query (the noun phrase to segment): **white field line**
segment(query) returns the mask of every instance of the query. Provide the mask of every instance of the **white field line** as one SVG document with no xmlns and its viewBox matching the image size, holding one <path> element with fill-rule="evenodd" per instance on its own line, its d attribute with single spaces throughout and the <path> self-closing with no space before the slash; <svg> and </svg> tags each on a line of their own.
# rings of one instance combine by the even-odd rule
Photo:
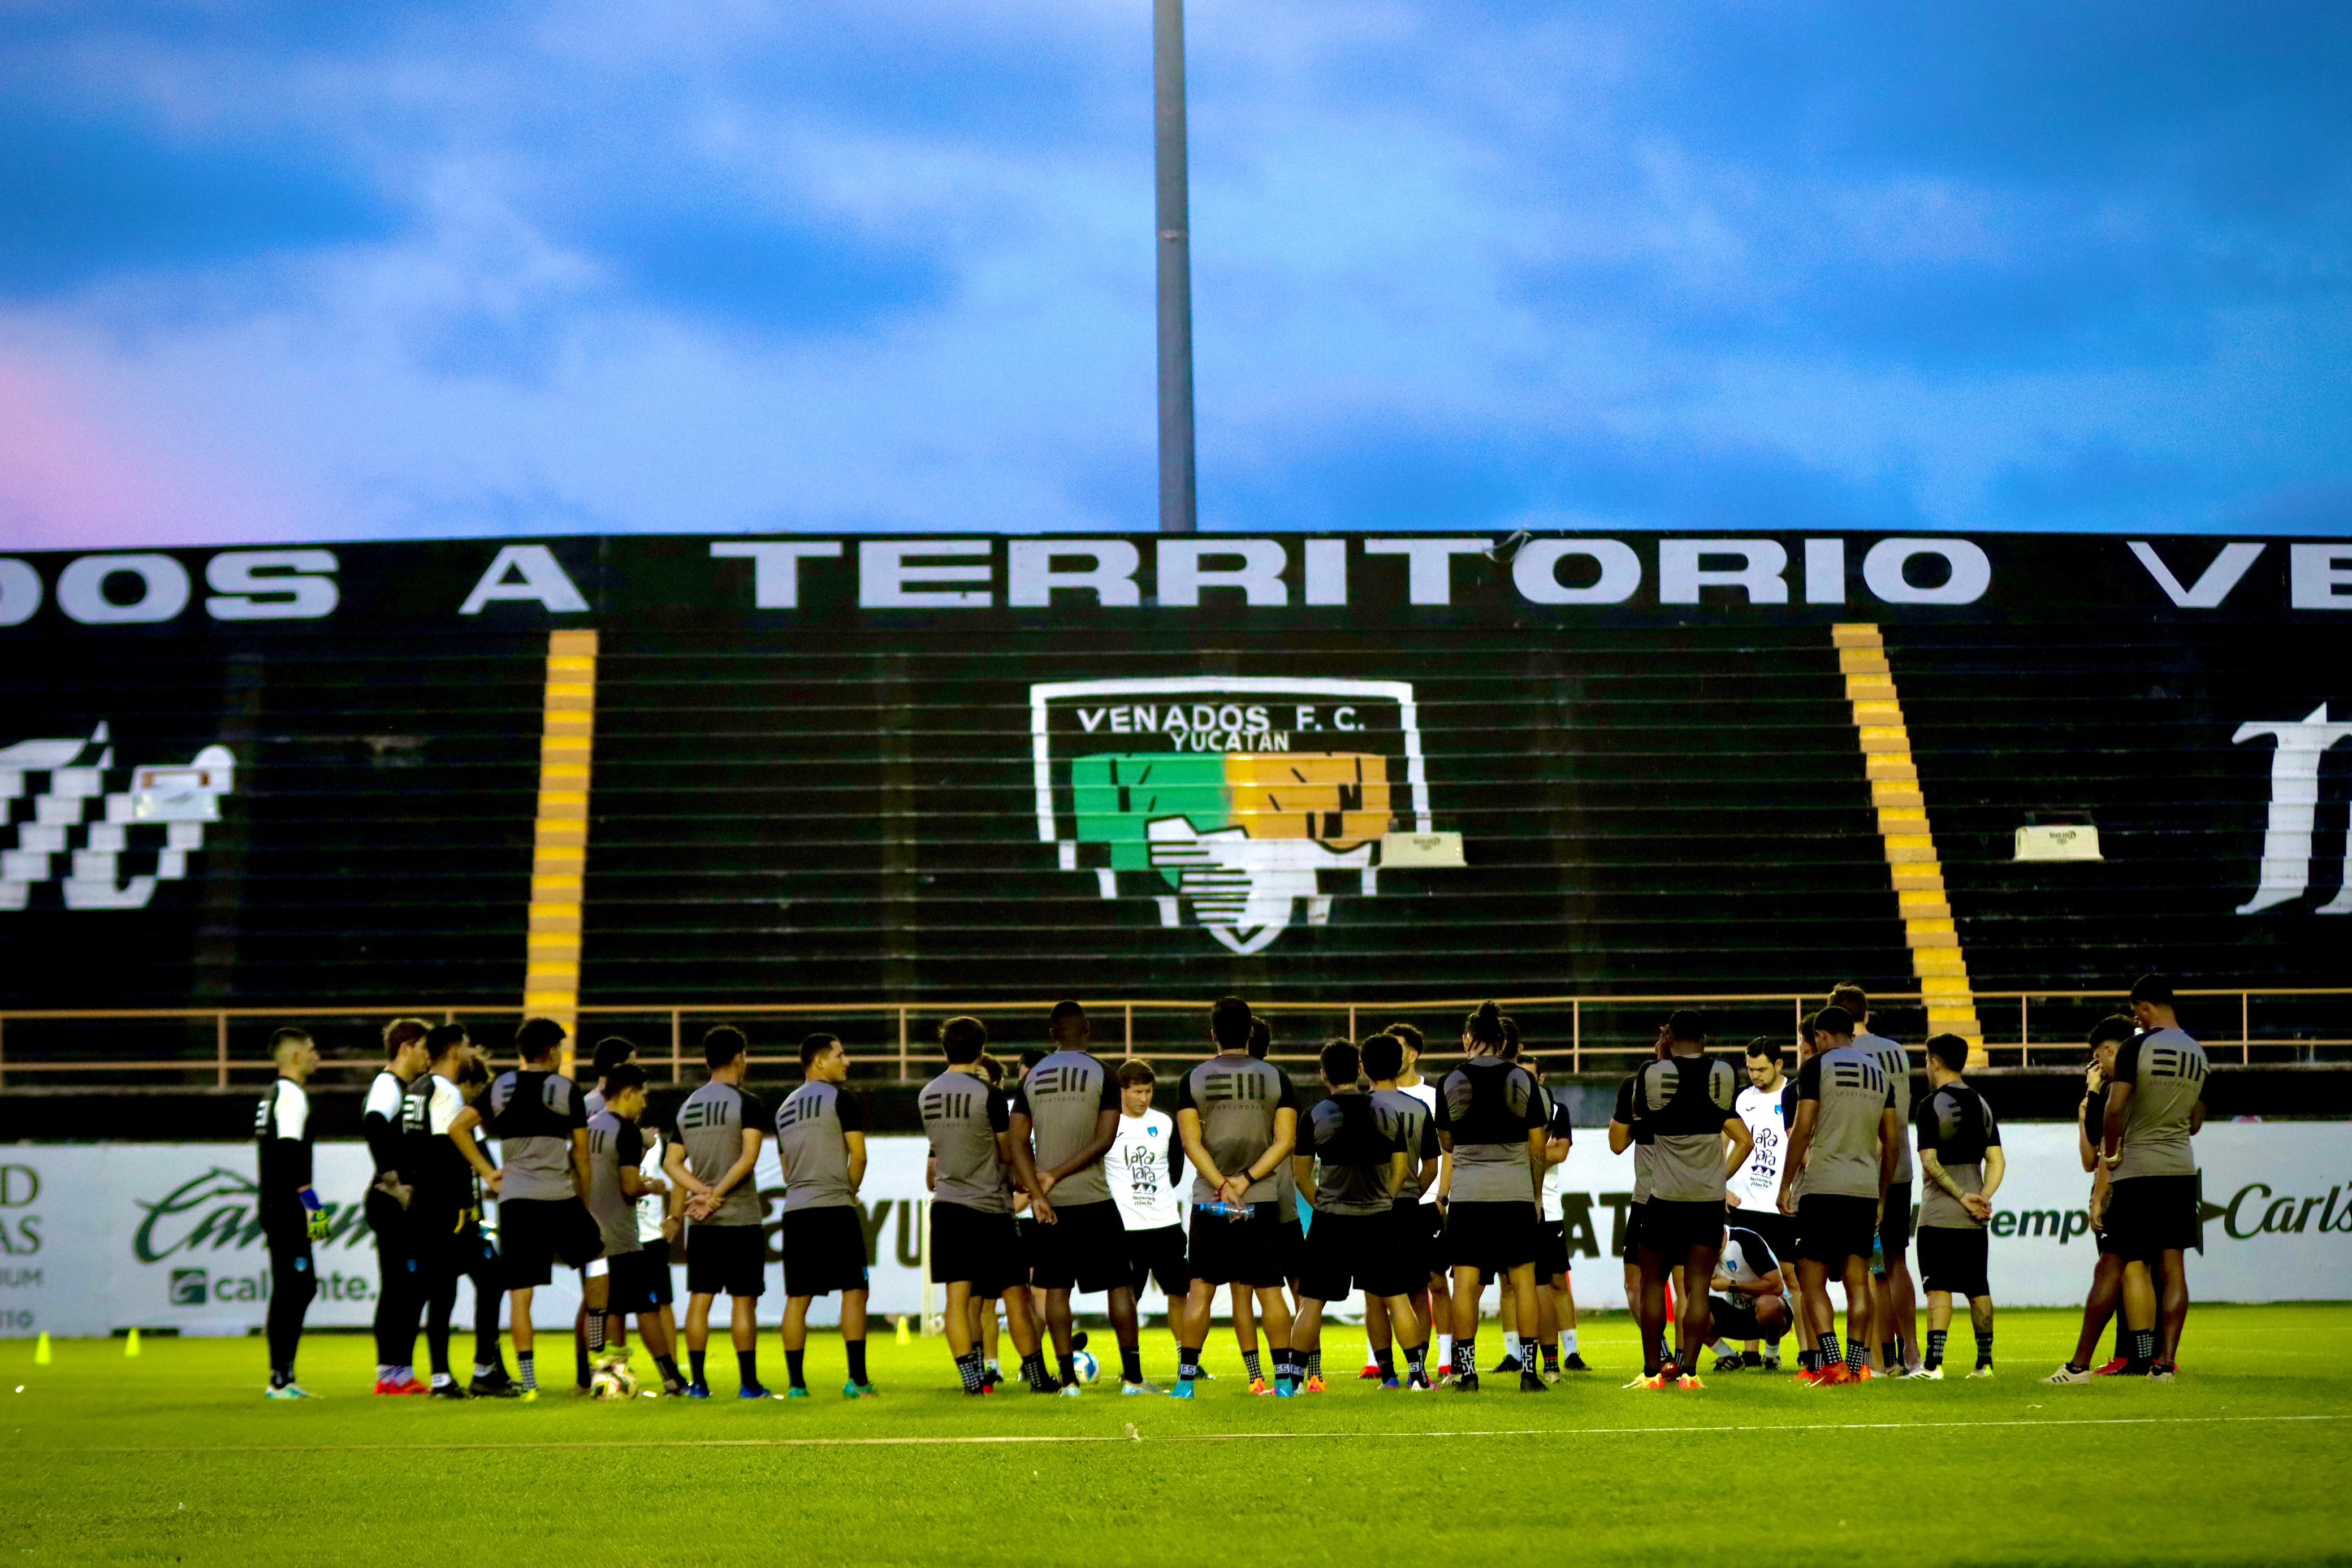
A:
<svg viewBox="0 0 2352 1568">
<path fill-rule="evenodd" d="M 2042 1428 L 2314 1423 L 2352 1420 L 2352 1412 L 2303 1415 L 2018 1418 L 1936 1421 L 1774 1423 L 1559 1428 L 1438 1429 L 1413 1431 L 1284 1431 L 1143 1434 L 1130 1424 L 1123 1434 L 1072 1434 L 706 1438 L 171 1446 L 105 1445 L 44 1448 L 46 1454 L 152 1455 L 406 1451 L 494 1451 L 959 1447 L 1341 1440 L 1412 1441 L 1443 1438 L 1587 1437 L 1622 1436 L 1746 1435 L 1754 1433 L 1861 1431 L 1893 1432 L 2010 1427 Z"/>
</svg>

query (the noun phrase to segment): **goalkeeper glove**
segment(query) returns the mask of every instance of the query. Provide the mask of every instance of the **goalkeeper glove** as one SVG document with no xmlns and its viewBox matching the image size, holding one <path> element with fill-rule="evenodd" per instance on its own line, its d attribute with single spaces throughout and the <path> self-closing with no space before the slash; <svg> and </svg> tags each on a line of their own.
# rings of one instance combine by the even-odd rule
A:
<svg viewBox="0 0 2352 1568">
<path fill-rule="evenodd" d="M 323 1241 L 329 1238 L 331 1226 L 331 1217 L 322 1207 L 312 1190 L 305 1187 L 300 1194 L 301 1201 L 306 1213 L 309 1237 L 312 1241 Z"/>
</svg>

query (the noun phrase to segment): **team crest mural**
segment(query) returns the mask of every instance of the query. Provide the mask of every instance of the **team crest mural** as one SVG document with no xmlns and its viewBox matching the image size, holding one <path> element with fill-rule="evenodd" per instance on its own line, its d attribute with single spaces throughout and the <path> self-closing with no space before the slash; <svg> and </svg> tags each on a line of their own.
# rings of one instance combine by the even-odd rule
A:
<svg viewBox="0 0 2352 1568">
<path fill-rule="evenodd" d="M 1238 955 L 1264 951 L 1296 922 L 1328 924 L 1337 898 L 1377 896 L 1381 866 L 1461 864 L 1458 834 L 1434 834 L 1417 706 L 1410 682 L 1203 676 L 1047 683 L 1030 687 L 1034 786 L 1041 842 L 1055 844 L 1061 870 L 1093 872 L 1101 898 L 1150 897 L 1165 927 L 1191 923 Z"/>
</svg>

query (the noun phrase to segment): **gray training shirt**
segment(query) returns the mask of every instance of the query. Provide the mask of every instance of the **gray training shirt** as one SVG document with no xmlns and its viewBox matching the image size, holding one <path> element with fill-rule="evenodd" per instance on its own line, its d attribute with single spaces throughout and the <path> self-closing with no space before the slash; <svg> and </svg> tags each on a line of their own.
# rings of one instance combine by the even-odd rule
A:
<svg viewBox="0 0 2352 1568">
<path fill-rule="evenodd" d="M 1031 1121 L 1035 1163 L 1040 1171 L 1053 1168 L 1096 1141 L 1099 1114 L 1120 1112 L 1120 1093 L 1116 1081 L 1099 1060 L 1087 1051 L 1070 1051 L 1051 1053 L 1034 1065 L 1013 1093 L 1011 1110 Z M 1055 1181 L 1049 1200 L 1057 1207 L 1111 1201 L 1100 1157 Z"/>
<path fill-rule="evenodd" d="M 1000 1158 L 997 1135 L 1010 1129 L 1009 1109 L 1003 1099 L 982 1078 L 953 1066 L 924 1086 L 919 1096 L 919 1108 L 937 1170 L 932 1199 L 986 1213 L 1010 1213 L 1013 1205 L 1008 1174 Z"/>
<path fill-rule="evenodd" d="M 864 1103 L 831 1082 L 810 1081 L 783 1101 L 774 1117 L 779 1159 L 786 1186 L 784 1210 L 788 1213 L 814 1208 L 853 1207 L 856 1197 L 849 1179 L 849 1157 L 846 1134 L 866 1131 Z"/>
<path fill-rule="evenodd" d="M 1870 1052 L 1852 1044 L 1814 1056 L 1800 1067 L 1799 1101 L 1816 1101 L 1817 1108 L 1806 1167 L 1804 1196 L 1835 1195 L 1879 1198 L 1881 1115 L 1895 1105 L 1895 1094 L 1882 1063 Z"/>
<path fill-rule="evenodd" d="M 1539 1176 L 1530 1161 L 1526 1134 L 1548 1126 L 1549 1108 L 1534 1076 L 1518 1065 L 1490 1055 L 1470 1058 L 1448 1074 L 1440 1086 L 1434 1119 L 1438 1132 L 1452 1138 L 1453 1174 L 1448 1196 L 1450 1202 L 1538 1201 Z"/>
<path fill-rule="evenodd" d="M 1420 1197 L 1419 1172 L 1421 1162 L 1440 1156 L 1431 1107 L 1416 1096 L 1402 1089 L 1373 1091 L 1370 1097 L 1382 1131 L 1408 1154 L 1408 1165 L 1395 1197 L 1399 1203 L 1417 1203 Z"/>
<path fill-rule="evenodd" d="M 1735 1115 L 1738 1074 L 1727 1059 L 1697 1055 L 1675 1055 L 1647 1063 L 1634 1074 L 1632 1109 L 1637 1124 L 1650 1133 L 1654 1149 L 1647 1197 L 1664 1202 L 1722 1202 L 1725 1197 L 1725 1126 Z"/>
<path fill-rule="evenodd" d="M 1303 1117 L 1297 1152 L 1316 1158 L 1317 1184 L 1314 1207 L 1317 1213 L 1352 1216 L 1386 1215 L 1395 1207 L 1387 1184 L 1393 1155 L 1402 1148 L 1369 1094 L 1350 1091 L 1334 1094 L 1317 1104 Z"/>
<path fill-rule="evenodd" d="M 1229 1176 L 1247 1174 L 1274 1145 L 1276 1112 L 1286 1108 L 1296 1112 L 1298 1103 L 1288 1075 L 1269 1063 L 1237 1053 L 1221 1053 L 1197 1065 L 1179 1082 L 1178 1115 L 1189 1108 L 1199 1115 L 1202 1143 L 1217 1170 Z M 1249 1186 L 1243 1199 L 1247 1204 L 1276 1203 L 1284 1194 L 1278 1173 L 1287 1165 L 1286 1158 L 1276 1170 Z M 1191 1201 L 1203 1205 L 1215 1201 L 1215 1191 L 1196 1170 Z"/>
<path fill-rule="evenodd" d="M 1966 1194 L 1979 1194 L 1983 1186 L 1983 1164 L 1988 1149 L 2000 1145 L 2000 1134 L 1990 1107 L 1966 1082 L 1955 1082 L 1920 1100 L 1915 1116 L 1918 1147 L 1922 1155 L 1935 1154 L 1944 1173 Z M 1979 1230 L 1984 1228 L 1941 1184 L 1924 1180 L 1919 1218 L 1919 1228 Z"/>
<path fill-rule="evenodd" d="M 577 1197 L 572 1161 L 572 1133 L 586 1124 L 579 1087 L 570 1079 L 540 1070 L 520 1070 L 505 1072 L 493 1082 L 485 1097 L 490 1109 L 484 1122 L 500 1145 L 500 1165 L 504 1173 L 499 1193 L 502 1199 L 557 1200 Z"/>
<path fill-rule="evenodd" d="M 621 1188 L 621 1170 L 636 1168 L 644 1154 L 637 1126 L 602 1108 L 589 1118 L 591 1189 L 587 1204 L 602 1235 L 605 1255 L 609 1258 L 641 1250 L 635 1204 Z"/>
<path fill-rule="evenodd" d="M 743 1131 L 761 1132 L 765 1111 L 757 1099 L 731 1084 L 713 1081 L 699 1088 L 680 1105 L 675 1124 L 688 1170 L 704 1184 L 717 1184 L 741 1157 Z M 758 1225 L 762 1221 L 764 1206 L 756 1190 L 756 1180 L 749 1176 L 731 1188 L 709 1218 L 696 1224 L 717 1227 Z"/>
<path fill-rule="evenodd" d="M 1854 1036 L 1853 1047 L 1874 1056 L 1887 1077 L 1898 1119 L 1897 1157 L 1892 1179 L 1895 1183 L 1914 1182 L 1916 1173 L 1908 1134 L 1912 1121 L 1912 1082 L 1908 1058 L 1903 1047 L 1891 1040 L 1865 1030 Z"/>
<path fill-rule="evenodd" d="M 2189 1134 L 2193 1109 L 2200 1099 L 2209 1062 L 2200 1044 L 2177 1027 L 2145 1033 L 2123 1043 L 2117 1051 L 2115 1081 L 2133 1086 L 2126 1106 L 2120 1161 L 2112 1173 L 2116 1181 L 2146 1176 L 2190 1176 L 2196 1172 Z"/>
</svg>

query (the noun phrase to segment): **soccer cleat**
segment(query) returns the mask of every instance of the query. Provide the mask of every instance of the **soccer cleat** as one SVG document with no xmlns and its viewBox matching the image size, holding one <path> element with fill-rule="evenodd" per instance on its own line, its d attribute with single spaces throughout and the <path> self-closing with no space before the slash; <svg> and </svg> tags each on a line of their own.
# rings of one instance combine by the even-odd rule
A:
<svg viewBox="0 0 2352 1568">
<path fill-rule="evenodd" d="M 2127 1357 L 2117 1356 L 2102 1365 L 2092 1370 L 2090 1375 L 2099 1377 L 2137 1375 Z"/>
<path fill-rule="evenodd" d="M 1073 1382 L 1063 1385 L 1055 1391 L 1059 1397 L 1069 1398 L 1082 1397 L 1082 1390 L 1078 1384 Z"/>
<path fill-rule="evenodd" d="M 1795 1375 L 1795 1380 L 1799 1385 L 1809 1388 L 1817 1385 L 1819 1374 L 1811 1368 L 1802 1368 Z"/>
<path fill-rule="evenodd" d="M 1883 1380 L 1887 1375 L 1879 1372 L 1865 1364 L 1858 1369 L 1848 1367 L 1850 1380 L 1858 1382 L 1864 1381 Z"/>
<path fill-rule="evenodd" d="M 1745 1364 L 1740 1355 L 1735 1353 L 1728 1355 L 1717 1355 L 1712 1369 L 1717 1375 L 1739 1372 Z"/>
<path fill-rule="evenodd" d="M 2146 1375 L 2151 1381 L 2168 1383 L 2175 1380 L 2178 1370 L 2176 1363 L 2158 1361 L 2150 1364 Z"/>
<path fill-rule="evenodd" d="M 1817 1388 L 1841 1385 L 1860 1382 L 1863 1378 L 1843 1361 L 1837 1361 L 1816 1372 L 1813 1385 Z"/>
<path fill-rule="evenodd" d="M 1516 1354 L 1507 1354 L 1490 1371 L 1491 1375 L 1501 1375 L 1518 1373 L 1523 1370 L 1522 1364 Z"/>
<path fill-rule="evenodd" d="M 1995 1375 L 1994 1369 L 1991 1364 L 1979 1364 L 1967 1375 L 1970 1379 L 1990 1379 Z"/>
<path fill-rule="evenodd" d="M 299 1385 L 290 1382 L 283 1385 L 272 1385 L 266 1389 L 266 1397 L 275 1400 L 300 1400 L 317 1398 Z"/>
<path fill-rule="evenodd" d="M 1456 1375 L 1452 1381 L 1452 1386 L 1456 1393 L 1472 1394 L 1479 1393 L 1479 1375 L 1474 1372 Z"/>
<path fill-rule="evenodd" d="M 1519 1391 L 1523 1393 L 1549 1393 L 1549 1386 L 1538 1373 L 1523 1369 L 1518 1377 Z"/>
<path fill-rule="evenodd" d="M 2063 1365 L 2042 1380 L 2047 1385 L 2068 1385 L 2090 1382 L 2094 1375 L 2091 1370 L 2070 1365 Z"/>
<path fill-rule="evenodd" d="M 805 1386 L 790 1386 L 782 1397 L 787 1400 L 805 1400 L 813 1397 Z M 766 1396 L 764 1390 L 758 1396 Z M 747 1395 L 746 1397 L 755 1396 Z"/>
<path fill-rule="evenodd" d="M 1684 1391 L 1696 1391 L 1703 1390 L 1705 1385 L 1701 1379 L 1694 1374 L 1685 1374 L 1676 1380 L 1675 1385 L 1678 1389 Z"/>
<path fill-rule="evenodd" d="M 966 1388 L 962 1391 L 966 1396 L 987 1396 L 993 1394 L 992 1386 L 984 1383 L 981 1383 Z"/>
<path fill-rule="evenodd" d="M 1561 1364 L 1565 1371 L 1581 1373 L 1592 1370 L 1581 1357 L 1580 1354 L 1571 1353 L 1563 1358 Z"/>
<path fill-rule="evenodd" d="M 1759 1364 L 1763 1370 L 1776 1373 L 1781 1370 L 1782 1364 L 1781 1357 L 1777 1354 L 1769 1354 L 1761 1357 L 1759 1362 L 1753 1364 Z"/>
<path fill-rule="evenodd" d="M 1622 1386 L 1624 1390 L 1633 1390 L 1642 1388 L 1647 1385 L 1652 1375 L 1648 1374 L 1638 1374 L 1636 1377 Z"/>
<path fill-rule="evenodd" d="M 992 1392 L 1002 1382 L 1002 1375 L 999 1370 L 992 1367 L 983 1372 L 982 1379 L 983 1388 Z"/>
<path fill-rule="evenodd" d="M 1377 1387 L 1383 1390 L 1397 1390 L 1402 1386 L 1399 1379 L 1391 1376 L 1382 1379 L 1377 1384 Z"/>
<path fill-rule="evenodd" d="M 1359 1374 L 1359 1381 L 1381 1381 L 1386 1376 L 1376 1363 L 1368 1363 Z"/>
<path fill-rule="evenodd" d="M 1302 1391 L 1299 1385 L 1286 1378 L 1277 1378 L 1275 1385 L 1274 1396 L 1278 1398 L 1292 1398 L 1299 1396 Z"/>
<path fill-rule="evenodd" d="M 474 1377 L 467 1385 L 467 1392 L 472 1397 L 516 1398 L 520 1395 L 520 1385 L 502 1369 L 489 1375 Z"/>
<path fill-rule="evenodd" d="M 879 1393 L 871 1384 L 851 1381 L 845 1385 L 842 1392 L 845 1398 L 853 1400 L 877 1398 Z"/>
<path fill-rule="evenodd" d="M 753 1384 L 739 1387 L 739 1399 L 748 1400 L 771 1398 L 774 1396 L 762 1385 Z"/>
<path fill-rule="evenodd" d="M 1119 1392 L 1122 1396 L 1134 1396 L 1158 1395 L 1166 1391 L 1148 1381 L 1134 1383 L 1129 1383 L 1122 1381 Z"/>
<path fill-rule="evenodd" d="M 1180 1378 L 1179 1382 L 1167 1391 L 1170 1397 L 1176 1399 L 1191 1401 L 1196 1397 L 1192 1380 Z"/>
<path fill-rule="evenodd" d="M 1305 1382 L 1302 1392 L 1309 1394 L 1321 1394 L 1327 1391 L 1325 1381 L 1319 1376 L 1310 1375 Z"/>
<path fill-rule="evenodd" d="M 1412 1393 L 1434 1392 L 1434 1385 L 1426 1376 L 1416 1375 L 1408 1379 L 1405 1391 Z"/>
<path fill-rule="evenodd" d="M 1675 1379 L 1671 1373 L 1663 1371 L 1657 1374 L 1648 1374 L 1639 1377 L 1626 1386 L 1633 1389 L 1646 1391 L 1659 1391 L 1674 1386 Z"/>
<path fill-rule="evenodd" d="M 1276 1390 L 1262 1377 L 1252 1379 L 1248 1391 L 1251 1395 L 1260 1396 L 1271 1396 Z"/>
<path fill-rule="evenodd" d="M 432 1385 L 428 1390 L 428 1398 L 463 1400 L 468 1397 L 467 1394 L 454 1382 Z"/>
<path fill-rule="evenodd" d="M 1899 1375 L 1909 1380 L 1926 1380 L 1937 1381 L 1944 1380 L 1946 1375 L 1944 1368 L 1941 1364 L 1932 1367 L 1923 1365 L 1917 1368 L 1907 1370 Z"/>
<path fill-rule="evenodd" d="M 1758 1352 L 1749 1351 L 1742 1353 L 1742 1365 L 1748 1369 L 1754 1369 L 1767 1365 L 1763 1356 Z M 1776 1364 L 1778 1357 L 1772 1358 Z"/>
<path fill-rule="evenodd" d="M 540 1391 L 535 1387 L 522 1386 L 514 1396 L 523 1402 L 537 1402 L 540 1396 Z"/>
<path fill-rule="evenodd" d="M 1556 1367 L 1548 1367 L 1539 1375 L 1541 1379 L 1547 1385 L 1555 1385 L 1561 1381 L 1561 1372 Z"/>
<path fill-rule="evenodd" d="M 706 1383 L 698 1380 L 688 1384 L 684 1392 L 684 1396 L 690 1399 L 706 1400 L 712 1396 Z"/>
<path fill-rule="evenodd" d="M 416 1380 L 412 1375 L 399 1379 L 377 1381 L 373 1391 L 377 1395 L 388 1396 L 422 1396 L 429 1392 L 427 1385 Z"/>
</svg>

